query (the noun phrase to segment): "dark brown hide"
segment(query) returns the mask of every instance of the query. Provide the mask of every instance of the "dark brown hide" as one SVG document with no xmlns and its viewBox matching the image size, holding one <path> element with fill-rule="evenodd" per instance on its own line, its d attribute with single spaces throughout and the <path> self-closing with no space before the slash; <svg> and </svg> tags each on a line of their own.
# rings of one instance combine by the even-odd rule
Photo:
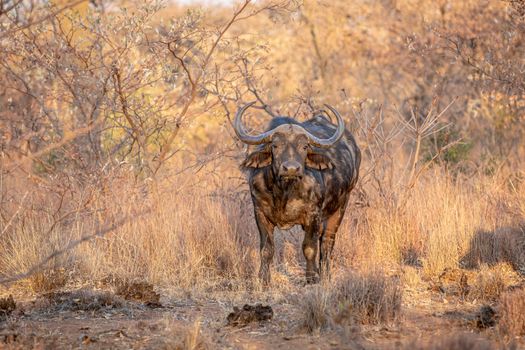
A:
<svg viewBox="0 0 525 350">
<path fill-rule="evenodd" d="M 316 260 L 320 247 L 319 262 L 322 276 L 328 272 L 330 257 L 334 246 L 335 236 L 343 217 L 348 201 L 350 192 L 357 182 L 361 157 L 359 148 L 350 132 L 346 129 L 340 140 L 328 148 L 312 147 L 303 130 L 325 140 L 334 134 L 336 126 L 323 117 L 317 116 L 303 123 L 287 117 L 274 118 L 267 130 L 279 129 L 270 136 L 269 141 L 260 145 L 246 159 L 240 167 L 247 171 L 257 225 L 260 232 L 260 250 L 261 254 L 260 277 L 264 284 L 270 283 L 270 271 L 269 266 L 274 254 L 274 228 L 288 229 L 295 225 L 301 225 L 305 232 L 302 249 L 306 260 L 306 278 L 309 283 L 317 281 L 319 272 Z"/>
</svg>

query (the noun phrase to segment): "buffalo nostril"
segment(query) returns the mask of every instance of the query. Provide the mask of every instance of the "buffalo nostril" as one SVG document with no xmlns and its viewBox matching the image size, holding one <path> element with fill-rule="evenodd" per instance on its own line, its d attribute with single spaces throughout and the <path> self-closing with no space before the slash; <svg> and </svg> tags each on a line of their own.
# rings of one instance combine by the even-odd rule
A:
<svg viewBox="0 0 525 350">
<path fill-rule="evenodd" d="M 302 171 L 302 167 L 300 163 L 296 162 L 287 162 L 282 164 L 280 168 L 281 174 L 281 175 L 286 176 L 296 176 L 300 175 Z"/>
</svg>

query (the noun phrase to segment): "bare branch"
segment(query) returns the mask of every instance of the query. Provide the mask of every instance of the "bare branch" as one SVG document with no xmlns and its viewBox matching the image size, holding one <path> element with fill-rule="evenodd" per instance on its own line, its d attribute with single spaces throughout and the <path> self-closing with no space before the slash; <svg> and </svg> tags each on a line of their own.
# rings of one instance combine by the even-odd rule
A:
<svg viewBox="0 0 525 350">
<path fill-rule="evenodd" d="M 88 0 L 77 0 L 54 11 L 40 18 L 30 22 L 22 26 L 16 27 L 8 30 L 0 34 L 0 38 L 5 38 L 15 33 L 46 21 L 57 16 L 59 14 L 66 10 L 70 9 Z"/>
<path fill-rule="evenodd" d="M 15 282 L 32 276 L 45 268 L 50 261 L 62 255 L 75 248 L 81 244 L 90 241 L 95 238 L 99 238 L 113 231 L 127 223 L 133 218 L 134 219 L 138 218 L 150 212 L 150 210 L 146 210 L 139 214 L 125 217 L 110 225 L 108 225 L 97 230 L 93 234 L 84 236 L 77 240 L 70 242 L 67 246 L 62 249 L 55 251 L 25 272 L 9 277 L 0 279 L 0 284 L 6 286 Z"/>
</svg>

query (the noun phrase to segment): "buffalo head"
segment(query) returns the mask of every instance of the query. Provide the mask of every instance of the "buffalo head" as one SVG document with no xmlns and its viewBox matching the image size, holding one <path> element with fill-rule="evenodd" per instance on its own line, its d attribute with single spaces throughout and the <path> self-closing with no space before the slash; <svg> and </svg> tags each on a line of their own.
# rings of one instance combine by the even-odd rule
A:
<svg viewBox="0 0 525 350">
<path fill-rule="evenodd" d="M 251 135 L 247 134 L 242 124 L 242 119 L 243 113 L 255 103 L 252 102 L 239 109 L 235 116 L 234 125 L 234 129 L 240 140 L 249 145 L 261 145 L 256 151 L 250 154 L 242 164 L 246 168 L 260 168 L 272 165 L 274 174 L 282 180 L 290 180 L 299 179 L 303 176 L 305 167 L 321 170 L 334 167 L 332 163 L 328 157 L 318 151 L 313 147 L 322 148 L 329 148 L 337 142 L 343 136 L 345 128 L 344 123 L 340 115 L 333 107 L 326 105 L 337 118 L 337 129 L 331 137 L 326 139 L 320 138 L 312 134 L 298 124 L 283 124 L 258 135 Z"/>
</svg>

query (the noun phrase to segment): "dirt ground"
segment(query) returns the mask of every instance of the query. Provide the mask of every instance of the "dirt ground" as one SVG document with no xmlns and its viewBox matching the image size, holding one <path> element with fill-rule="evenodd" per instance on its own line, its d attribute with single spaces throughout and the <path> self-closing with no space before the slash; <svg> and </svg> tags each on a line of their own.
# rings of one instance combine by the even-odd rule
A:
<svg viewBox="0 0 525 350">
<path fill-rule="evenodd" d="M 0 323 L 0 348 L 11 349 L 234 349 L 407 349 L 415 342 L 419 344 L 432 344 L 435 340 L 450 337 L 458 332 L 470 333 L 475 337 L 482 337 L 493 342 L 494 348 L 525 349 L 525 339 L 501 340 L 494 326 L 480 327 L 480 313 L 481 303 L 464 301 L 459 298 L 448 298 L 430 288 L 404 289 L 403 312 L 400 321 L 388 326 L 345 324 L 335 324 L 328 329 L 308 334 L 301 324 L 301 312 L 296 301 L 307 286 L 298 286 L 293 292 L 278 295 L 273 291 L 248 293 L 244 296 L 223 294 L 210 297 L 175 297 L 162 292 L 158 294 L 149 289 L 147 293 L 129 293 L 129 288 L 117 295 L 107 291 L 91 289 L 51 293 L 34 297 L 15 295 L 16 309 Z M 235 305 L 242 310 L 241 299 L 248 304 L 260 303 L 271 306 L 274 316 L 269 320 L 249 322 L 242 324 L 229 325 L 227 320 Z"/>
</svg>

